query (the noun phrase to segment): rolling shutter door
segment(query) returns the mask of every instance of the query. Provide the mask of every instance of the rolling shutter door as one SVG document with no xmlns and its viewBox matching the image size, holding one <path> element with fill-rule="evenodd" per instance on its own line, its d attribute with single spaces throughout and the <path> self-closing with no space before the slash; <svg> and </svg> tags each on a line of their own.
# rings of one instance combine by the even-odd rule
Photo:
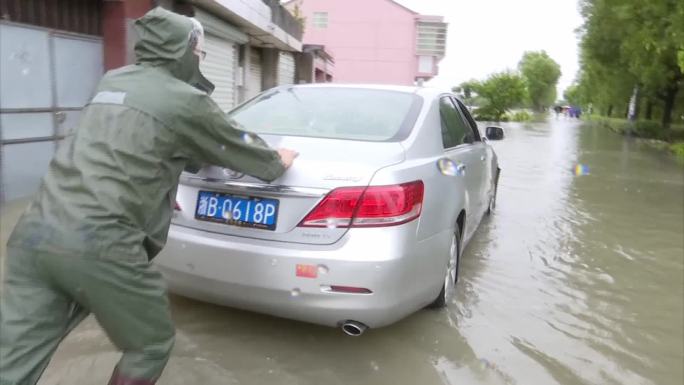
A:
<svg viewBox="0 0 684 385">
<path fill-rule="evenodd" d="M 205 34 L 205 50 L 207 53 L 206 59 L 201 62 L 200 68 L 202 72 L 216 87 L 212 95 L 213 98 L 223 111 L 227 111 L 231 109 L 235 106 L 236 92 L 237 46 L 231 41 L 220 38 L 211 34 Z"/>
<path fill-rule="evenodd" d="M 249 99 L 257 95 L 262 89 L 262 76 L 261 53 L 258 49 L 250 48 L 250 63 L 248 75 L 247 80 L 247 89 L 246 98 Z"/>
<path fill-rule="evenodd" d="M 293 84 L 295 83 L 295 64 L 294 55 L 290 52 L 285 51 L 281 51 L 279 55 L 278 68 L 278 85 Z"/>
</svg>

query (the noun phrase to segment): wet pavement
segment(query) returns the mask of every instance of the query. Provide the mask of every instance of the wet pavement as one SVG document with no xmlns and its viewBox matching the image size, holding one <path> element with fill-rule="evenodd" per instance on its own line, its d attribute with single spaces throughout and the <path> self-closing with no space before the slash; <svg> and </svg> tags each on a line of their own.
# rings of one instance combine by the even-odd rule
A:
<svg viewBox="0 0 684 385">
<path fill-rule="evenodd" d="M 588 128 L 575 121 L 551 119 L 548 123 L 505 124 L 507 138 L 495 144 L 503 170 L 495 215 L 485 219 L 463 256 L 456 298 L 445 311 L 423 310 L 390 327 L 369 331 L 361 338 L 347 337 L 337 330 L 221 307 L 174 296 L 172 300 L 178 338 L 172 359 L 159 384 L 539 384 L 683 384 L 684 372 L 684 168 L 666 154 L 604 130 Z M 93 319 L 88 319 L 63 342 L 40 384 L 104 384 L 119 356 Z M 25 201 L 4 206 L 2 212 L 2 246 L 23 205 Z M 585 165 L 580 176 L 574 173 L 577 164 Z"/>
</svg>

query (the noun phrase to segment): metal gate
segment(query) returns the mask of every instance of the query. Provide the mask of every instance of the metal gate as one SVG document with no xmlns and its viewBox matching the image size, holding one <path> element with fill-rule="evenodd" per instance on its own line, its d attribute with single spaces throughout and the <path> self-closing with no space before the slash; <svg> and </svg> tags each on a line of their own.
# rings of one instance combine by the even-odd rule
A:
<svg viewBox="0 0 684 385">
<path fill-rule="evenodd" d="M 102 38 L 94 36 L 67 33 L 21 24 L 1 22 L 0 30 L 0 200 L 6 201 L 30 195 L 36 191 L 56 148 L 78 121 L 81 109 L 89 101 L 96 86 L 103 73 Z"/>
</svg>

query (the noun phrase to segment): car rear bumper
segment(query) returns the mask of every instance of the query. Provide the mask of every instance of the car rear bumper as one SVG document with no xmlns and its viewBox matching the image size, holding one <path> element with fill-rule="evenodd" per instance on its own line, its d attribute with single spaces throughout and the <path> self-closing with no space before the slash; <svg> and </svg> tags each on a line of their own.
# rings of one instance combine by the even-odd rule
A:
<svg viewBox="0 0 684 385">
<path fill-rule="evenodd" d="M 339 241 L 330 245 L 309 245 L 248 239 L 172 225 L 167 246 L 155 262 L 166 278 L 172 292 L 201 300 L 323 325 L 336 326 L 347 319 L 361 322 L 371 327 L 380 327 L 394 322 L 427 305 L 438 295 L 445 270 L 439 256 L 449 247 L 449 232 L 421 241 L 415 239 L 417 220 L 400 226 L 381 228 L 352 229 Z M 336 293 L 328 291 L 331 285 L 370 289 L 371 294 Z M 308 278 L 297 276 L 297 265 L 315 266 L 316 277 Z"/>
</svg>

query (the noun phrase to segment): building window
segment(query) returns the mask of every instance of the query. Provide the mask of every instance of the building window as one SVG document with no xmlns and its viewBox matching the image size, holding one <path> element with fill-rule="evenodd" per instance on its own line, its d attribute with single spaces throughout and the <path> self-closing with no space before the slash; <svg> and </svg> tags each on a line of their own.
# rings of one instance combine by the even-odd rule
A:
<svg viewBox="0 0 684 385">
<path fill-rule="evenodd" d="M 434 57 L 430 56 L 419 56 L 419 66 L 418 71 L 419 73 L 432 74 L 434 70 Z"/>
<path fill-rule="evenodd" d="M 328 26 L 328 13 L 326 12 L 314 12 L 313 15 L 313 26 L 319 28 L 327 28 Z"/>
<path fill-rule="evenodd" d="M 426 55 L 440 57 L 444 57 L 446 45 L 447 27 L 447 23 L 437 22 L 425 22 L 419 21 L 417 24 L 417 55 Z"/>
</svg>

